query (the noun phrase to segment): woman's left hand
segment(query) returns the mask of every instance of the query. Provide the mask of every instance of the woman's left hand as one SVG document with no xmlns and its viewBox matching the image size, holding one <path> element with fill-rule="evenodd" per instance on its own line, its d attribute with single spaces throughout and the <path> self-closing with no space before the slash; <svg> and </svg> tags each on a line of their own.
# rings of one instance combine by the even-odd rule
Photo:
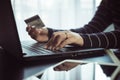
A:
<svg viewBox="0 0 120 80">
<path fill-rule="evenodd" d="M 84 42 L 83 43 L 83 38 L 77 33 L 69 31 L 57 31 L 59 32 L 54 32 L 52 36 L 48 42 L 45 46 L 46 49 L 54 50 L 52 51 L 58 50 L 62 48 L 66 45 L 71 44 L 76 44 L 82 46 Z"/>
</svg>

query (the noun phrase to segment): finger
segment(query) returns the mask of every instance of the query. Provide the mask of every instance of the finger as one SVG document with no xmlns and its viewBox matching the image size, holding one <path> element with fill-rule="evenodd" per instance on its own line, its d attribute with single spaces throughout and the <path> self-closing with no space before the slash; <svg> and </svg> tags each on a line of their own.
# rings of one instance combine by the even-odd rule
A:
<svg viewBox="0 0 120 80">
<path fill-rule="evenodd" d="M 27 26 L 26 29 L 27 33 L 28 32 L 31 30 L 31 26 Z"/>
<path fill-rule="evenodd" d="M 27 33 L 32 37 L 30 38 L 36 39 L 37 35 L 39 34 L 37 30 L 35 28 L 31 28 L 31 30 Z"/>
<path fill-rule="evenodd" d="M 54 40 L 56 36 L 54 33 L 48 42 L 45 46 L 46 49 L 50 49 L 50 51 L 53 44 L 54 44 Z"/>
<path fill-rule="evenodd" d="M 58 32 L 57 31 L 56 36 L 54 40 L 54 44 L 52 46 L 52 50 L 56 50 L 56 46 L 57 48 L 61 43 L 62 42 L 66 39 L 66 36 L 64 32 Z"/>
<path fill-rule="evenodd" d="M 34 34 L 36 31 L 36 29 L 31 27 L 31 28 L 28 33 L 30 35 Z"/>
<path fill-rule="evenodd" d="M 33 33 L 30 33 L 31 38 L 36 39 L 37 34 L 36 36 L 35 32 L 31 32 Z"/>
<path fill-rule="evenodd" d="M 61 32 L 57 32 L 53 33 L 53 34 L 51 38 L 48 42 L 46 46 L 47 49 L 55 50 L 57 46 L 59 46 L 61 43 L 62 42 L 66 39 L 66 37 L 65 33 Z"/>
<path fill-rule="evenodd" d="M 56 50 L 56 46 L 57 48 L 61 43 L 62 42 L 66 39 L 62 36 L 58 35 L 57 35 L 55 39 L 54 40 L 54 45 L 52 46 L 52 50 Z"/>
<path fill-rule="evenodd" d="M 53 49 L 53 51 L 57 49 L 55 48 L 61 44 L 61 42 L 62 42 L 67 38 L 61 34 L 55 34 L 55 35 L 52 39 L 50 43 L 50 46 L 49 46 L 52 51 Z M 62 35 L 62 36 L 61 37 L 61 35 Z"/>
<path fill-rule="evenodd" d="M 61 44 L 58 44 L 60 45 L 56 47 L 56 50 L 58 50 L 64 47 L 66 47 L 64 46 L 72 43 L 71 40 L 71 38 L 69 38 L 61 42 Z"/>
<path fill-rule="evenodd" d="M 49 44 L 51 48 L 52 51 L 53 49 L 56 44 L 58 38 L 58 34 L 57 36 L 54 36 L 51 40 L 50 44 Z"/>
</svg>

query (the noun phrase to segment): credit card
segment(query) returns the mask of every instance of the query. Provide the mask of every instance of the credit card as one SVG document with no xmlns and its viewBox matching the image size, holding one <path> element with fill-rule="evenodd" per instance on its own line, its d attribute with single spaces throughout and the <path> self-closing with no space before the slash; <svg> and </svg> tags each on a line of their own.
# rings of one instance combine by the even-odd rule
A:
<svg viewBox="0 0 120 80">
<path fill-rule="evenodd" d="M 41 28 L 45 26 L 45 25 L 42 21 L 40 17 L 38 15 L 34 15 L 36 16 L 33 16 L 29 18 L 24 20 L 26 24 L 36 28 Z"/>
</svg>

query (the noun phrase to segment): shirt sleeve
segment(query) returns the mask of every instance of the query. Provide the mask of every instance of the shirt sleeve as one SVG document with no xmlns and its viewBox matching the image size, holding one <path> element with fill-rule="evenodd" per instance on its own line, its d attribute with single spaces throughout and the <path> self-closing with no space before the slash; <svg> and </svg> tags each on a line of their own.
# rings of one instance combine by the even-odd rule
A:
<svg viewBox="0 0 120 80">
<path fill-rule="evenodd" d="M 120 31 L 118 30 L 115 31 L 107 32 L 94 33 L 90 34 L 80 34 L 84 40 L 84 43 L 83 47 L 88 48 L 120 48 Z"/>
<path fill-rule="evenodd" d="M 96 12 L 96 13 L 92 20 L 86 25 L 82 28 L 75 29 L 71 29 L 71 31 L 79 33 L 82 37 L 84 41 L 84 43 L 83 47 L 90 48 L 120 48 L 120 31 L 118 30 L 107 32 L 103 32 L 111 23 L 112 25 L 112 20 L 113 16 L 110 10 L 110 6 L 108 1 L 106 0 L 102 0 L 102 1 Z"/>
</svg>

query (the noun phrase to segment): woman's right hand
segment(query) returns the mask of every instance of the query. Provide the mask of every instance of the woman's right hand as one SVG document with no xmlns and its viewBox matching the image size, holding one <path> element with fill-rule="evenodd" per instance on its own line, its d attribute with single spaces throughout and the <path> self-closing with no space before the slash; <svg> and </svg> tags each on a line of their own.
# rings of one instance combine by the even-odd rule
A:
<svg viewBox="0 0 120 80">
<path fill-rule="evenodd" d="M 37 41 L 40 42 L 47 42 L 49 38 L 48 37 L 48 29 L 44 27 L 43 28 L 39 28 L 38 30 L 38 28 L 34 28 L 31 26 L 27 26 L 26 30 L 31 37 L 32 38 Z"/>
</svg>

